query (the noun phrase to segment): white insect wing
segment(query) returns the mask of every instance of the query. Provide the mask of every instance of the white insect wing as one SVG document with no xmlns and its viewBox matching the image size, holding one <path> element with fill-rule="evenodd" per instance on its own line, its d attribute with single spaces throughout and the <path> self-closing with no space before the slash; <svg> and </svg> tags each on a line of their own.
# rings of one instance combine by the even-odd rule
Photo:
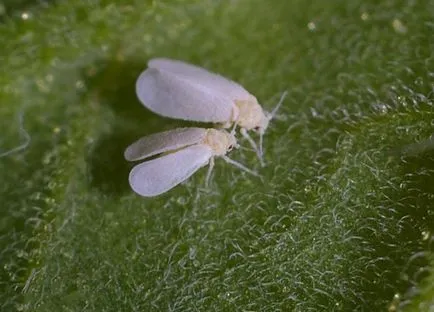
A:
<svg viewBox="0 0 434 312">
<path fill-rule="evenodd" d="M 178 149 L 201 142 L 206 137 L 206 129 L 202 128 L 179 128 L 172 130 L 153 134 L 144 137 L 131 144 L 125 151 L 124 156 L 127 161 L 134 161 L 143 159 L 169 151 L 177 150 Z"/>
<path fill-rule="evenodd" d="M 187 179 L 199 169 L 208 163 L 213 154 L 212 150 L 209 146 L 202 144 L 186 147 L 186 148 L 164 156 L 140 164 L 134 167 L 130 173 L 129 178 L 129 182 L 133 190 L 137 193 L 145 197 L 157 196 L 169 190 Z"/>
<path fill-rule="evenodd" d="M 223 94 L 191 80 L 164 70 L 152 68 L 147 68 L 139 77 L 136 83 L 136 92 L 139 99 L 147 108 L 156 113 L 163 116 L 172 118 L 196 121 L 221 123 L 230 121 L 233 115 L 235 107 L 234 103 L 228 95 Z"/>
<path fill-rule="evenodd" d="M 208 88 L 220 94 L 227 96 L 232 100 L 246 100 L 252 95 L 239 84 L 231 80 L 200 67 L 180 61 L 163 58 L 157 58 L 149 61 L 148 63 L 148 67 L 166 71 L 189 80 L 192 82 Z"/>
</svg>

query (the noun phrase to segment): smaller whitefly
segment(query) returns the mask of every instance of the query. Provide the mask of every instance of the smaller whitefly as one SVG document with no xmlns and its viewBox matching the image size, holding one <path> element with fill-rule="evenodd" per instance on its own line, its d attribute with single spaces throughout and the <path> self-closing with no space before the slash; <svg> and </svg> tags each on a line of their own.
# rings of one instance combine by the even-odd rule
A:
<svg viewBox="0 0 434 312">
<path fill-rule="evenodd" d="M 262 163 L 262 137 L 286 94 L 286 91 L 272 113 L 265 112 L 259 104 L 256 98 L 239 84 L 231 80 L 200 67 L 179 61 L 165 58 L 156 58 L 148 61 L 148 67 L 138 78 L 136 84 L 136 92 L 139 99 L 145 107 L 158 114 L 166 117 L 194 121 L 220 123 L 227 127 L 234 125 L 240 127 L 241 133 L 253 147 Z M 259 147 L 246 132 L 251 130 L 258 132 L 260 136 Z"/>
<path fill-rule="evenodd" d="M 221 157 L 227 162 L 241 169 L 254 175 L 258 174 L 243 165 L 225 156 L 233 148 L 238 146 L 234 135 L 224 130 L 197 128 L 179 128 L 174 130 L 153 134 L 142 138 L 130 145 L 125 151 L 124 156 L 126 160 L 131 161 L 142 160 L 153 156 L 157 157 L 137 165 L 131 170 L 129 177 L 129 183 L 132 189 L 138 194 L 145 197 L 150 197 L 159 195 L 166 192 L 187 179 L 198 170 L 208 164 L 210 165 L 206 179 L 208 185 L 208 183 L 214 163 L 214 157 L 217 156 Z"/>
</svg>

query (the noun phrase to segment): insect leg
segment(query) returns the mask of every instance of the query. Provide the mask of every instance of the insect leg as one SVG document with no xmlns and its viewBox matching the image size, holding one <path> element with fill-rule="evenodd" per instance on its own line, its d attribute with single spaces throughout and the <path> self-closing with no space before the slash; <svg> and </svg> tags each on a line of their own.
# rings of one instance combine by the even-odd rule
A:
<svg viewBox="0 0 434 312">
<path fill-rule="evenodd" d="M 261 175 L 260 175 L 256 172 L 248 168 L 242 164 L 236 161 L 231 159 L 225 155 L 221 157 L 228 163 L 235 166 L 236 167 L 253 175 L 257 177 L 261 178 Z"/>
<path fill-rule="evenodd" d="M 205 182 L 205 186 L 208 187 L 211 175 L 214 165 L 214 157 L 211 157 L 209 163 L 209 165 L 207 173 Z"/>
</svg>

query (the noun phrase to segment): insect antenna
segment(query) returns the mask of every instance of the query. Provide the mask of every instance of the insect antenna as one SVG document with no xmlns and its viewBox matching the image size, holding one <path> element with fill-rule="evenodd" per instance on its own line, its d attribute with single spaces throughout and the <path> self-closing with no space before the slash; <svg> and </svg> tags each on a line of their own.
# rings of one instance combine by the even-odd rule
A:
<svg viewBox="0 0 434 312">
<path fill-rule="evenodd" d="M 284 91 L 278 103 L 272 111 L 269 116 L 269 120 L 273 119 L 275 116 L 277 112 L 282 104 L 288 93 L 288 91 Z"/>
</svg>

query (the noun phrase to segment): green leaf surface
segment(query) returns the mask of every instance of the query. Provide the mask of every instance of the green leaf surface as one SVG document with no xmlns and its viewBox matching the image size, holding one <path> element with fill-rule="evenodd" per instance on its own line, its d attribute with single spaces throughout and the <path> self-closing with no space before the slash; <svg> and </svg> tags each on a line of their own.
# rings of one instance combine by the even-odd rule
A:
<svg viewBox="0 0 434 312">
<path fill-rule="evenodd" d="M 2 121 L 0 146 L 0 311 L 433 311 L 434 182 L 434 147 L 430 138 L 434 131 L 434 1 L 319 1 L 283 0 L 121 1 L 93 0 L 45 1 L 0 1 L 0 114 Z M 244 149 L 232 151 L 229 156 L 262 174 L 263 182 L 217 159 L 209 189 L 204 187 L 206 169 L 202 169 L 185 183 L 157 198 L 141 198 L 130 190 L 127 175 L 132 166 L 123 159 L 124 148 L 143 135 L 194 124 L 163 118 L 145 109 L 135 97 L 135 80 L 150 58 L 163 56 L 192 62 L 240 82 L 270 111 L 286 89 L 289 95 L 264 137 L 266 167 L 261 168 L 253 152 Z"/>
</svg>

